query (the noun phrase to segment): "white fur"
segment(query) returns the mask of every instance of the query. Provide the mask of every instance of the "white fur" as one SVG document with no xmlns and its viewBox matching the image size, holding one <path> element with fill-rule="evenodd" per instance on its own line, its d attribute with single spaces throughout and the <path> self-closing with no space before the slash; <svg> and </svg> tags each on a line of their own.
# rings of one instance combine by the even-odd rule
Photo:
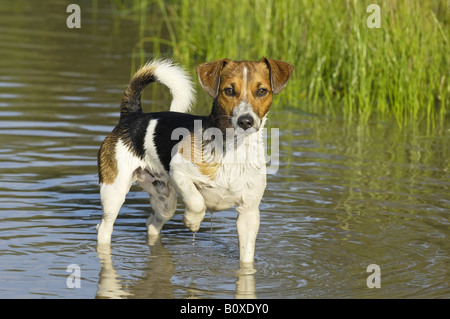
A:
<svg viewBox="0 0 450 319">
<path fill-rule="evenodd" d="M 150 195 L 150 203 L 154 213 L 150 215 L 147 221 L 148 232 L 149 236 L 157 236 L 165 222 L 171 218 L 175 212 L 176 208 L 176 192 L 170 184 L 168 176 L 157 156 L 153 138 L 157 120 L 151 120 L 148 125 L 147 132 L 144 142 L 144 146 L 146 150 L 146 155 L 144 160 L 138 159 L 120 139 L 115 148 L 116 160 L 118 164 L 118 175 L 113 184 L 100 184 L 100 191 L 103 210 L 103 215 L 101 223 L 97 227 L 99 244 L 106 244 L 110 243 L 114 222 L 129 190 L 133 182 L 137 182 L 138 185 Z"/>
<path fill-rule="evenodd" d="M 246 100 L 247 98 L 247 72 L 248 72 L 246 67 L 244 67 L 243 70 L 243 100 Z"/>
<path fill-rule="evenodd" d="M 164 168 L 162 164 L 159 159 L 154 141 L 154 137 L 155 129 L 158 123 L 158 119 L 153 119 L 149 121 L 149 122 L 144 140 L 145 157 L 145 161 L 150 170 L 154 171 L 163 172 Z"/>
<path fill-rule="evenodd" d="M 170 107 L 170 111 L 187 113 L 191 110 L 191 106 L 195 99 L 195 93 L 190 76 L 180 67 L 176 65 L 170 60 L 154 60 L 148 63 L 147 63 L 145 67 L 157 66 L 154 72 L 158 82 L 163 84 L 168 87 L 173 97 L 173 99 Z"/>
<path fill-rule="evenodd" d="M 98 234 L 98 244 L 104 244 L 110 242 L 113 229 L 113 225 L 116 218 L 128 192 L 133 182 L 133 172 L 140 166 L 146 166 L 135 155 L 131 153 L 121 140 L 119 140 L 115 147 L 116 160 L 118 164 L 118 175 L 113 184 L 100 184 L 100 192 L 103 211 L 102 222 L 97 226 Z"/>
<path fill-rule="evenodd" d="M 240 129 L 238 122 L 239 117 L 243 115 L 251 115 L 254 121 L 253 129 L 257 130 L 262 127 L 262 122 L 254 111 L 251 105 L 251 104 L 244 100 L 242 100 L 233 111 L 231 121 L 233 128 L 238 129 Z"/>
<path fill-rule="evenodd" d="M 212 162 L 221 164 L 214 178 L 203 175 L 193 163 L 184 159 L 178 152 L 171 161 L 171 171 L 170 175 L 172 183 L 182 197 L 186 205 L 186 209 L 183 220 L 184 224 L 194 232 L 198 230 L 207 210 L 212 212 L 224 210 L 236 206 L 239 213 L 237 223 L 239 240 L 240 260 L 244 263 L 252 263 L 254 256 L 255 242 L 259 227 L 259 207 L 266 185 L 266 175 L 265 150 L 263 144 L 262 129 L 250 135 L 239 135 L 236 147 L 233 139 L 226 141 L 233 145 L 234 151 L 219 155 L 215 153 L 208 160 Z M 227 150 L 232 149 L 228 146 Z"/>
</svg>

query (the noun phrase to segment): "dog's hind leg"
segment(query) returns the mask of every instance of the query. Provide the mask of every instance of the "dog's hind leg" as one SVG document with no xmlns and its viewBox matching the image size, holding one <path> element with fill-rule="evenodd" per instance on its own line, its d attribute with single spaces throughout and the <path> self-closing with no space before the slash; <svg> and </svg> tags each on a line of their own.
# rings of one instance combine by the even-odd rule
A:
<svg viewBox="0 0 450 319">
<path fill-rule="evenodd" d="M 121 176 L 122 178 L 117 177 L 113 184 L 100 184 L 100 194 L 103 213 L 101 222 L 97 226 L 97 238 L 98 244 L 109 244 L 111 241 L 111 237 L 113 230 L 113 226 L 118 214 L 132 183 L 132 175 L 128 176 Z"/>
<path fill-rule="evenodd" d="M 167 180 L 167 182 L 157 180 L 152 183 L 153 188 L 149 192 L 150 198 L 150 202 L 153 212 L 147 220 L 147 229 L 149 237 L 154 237 L 159 235 L 162 228 L 165 223 L 172 218 L 175 213 L 177 201 L 176 200 L 176 192 Z"/>
<path fill-rule="evenodd" d="M 149 237 L 155 237 L 159 235 L 163 226 L 168 220 L 172 218 L 176 210 L 176 194 L 175 190 L 170 183 L 167 177 L 161 175 L 155 172 L 151 172 L 147 170 L 142 169 L 135 172 L 138 185 L 150 195 L 150 204 L 153 211 L 147 220 L 147 229 Z"/>
</svg>

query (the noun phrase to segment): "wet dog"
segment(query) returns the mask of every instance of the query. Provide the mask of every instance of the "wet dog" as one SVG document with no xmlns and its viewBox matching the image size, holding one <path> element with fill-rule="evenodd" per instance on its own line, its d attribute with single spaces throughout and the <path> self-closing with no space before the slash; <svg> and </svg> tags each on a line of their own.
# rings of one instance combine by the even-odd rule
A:
<svg viewBox="0 0 450 319">
<path fill-rule="evenodd" d="M 97 227 L 99 244 L 110 244 L 114 222 L 133 182 L 137 184 L 150 195 L 150 203 L 153 211 L 147 221 L 147 232 L 150 237 L 158 236 L 163 226 L 175 213 L 177 194 L 183 199 L 185 206 L 183 222 L 191 231 L 198 232 L 206 210 L 213 212 L 236 207 L 238 212 L 237 225 L 240 259 L 244 263 L 252 263 L 254 258 L 255 242 L 259 227 L 259 207 L 266 185 L 266 164 L 262 133 L 274 94 L 278 94 L 286 85 L 294 68 L 288 63 L 267 58 L 257 61 L 234 61 L 223 59 L 199 65 L 196 69 L 201 86 L 214 99 L 209 117 L 187 114 L 194 99 L 193 86 L 188 76 L 181 68 L 166 60 L 155 60 L 148 63 L 135 74 L 125 90 L 121 105 L 119 123 L 103 142 L 98 155 L 100 191 L 103 214 L 101 222 Z M 143 113 L 141 105 L 141 93 L 145 86 L 153 82 L 158 82 L 168 86 L 173 96 L 169 112 Z"/>
</svg>

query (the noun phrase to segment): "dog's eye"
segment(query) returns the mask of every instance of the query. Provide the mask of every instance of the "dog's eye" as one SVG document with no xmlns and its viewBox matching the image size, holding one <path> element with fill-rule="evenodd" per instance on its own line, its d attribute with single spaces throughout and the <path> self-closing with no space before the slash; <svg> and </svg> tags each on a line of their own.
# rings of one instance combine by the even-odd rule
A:
<svg viewBox="0 0 450 319">
<path fill-rule="evenodd" d="M 225 88 L 224 90 L 224 94 L 227 96 L 231 97 L 235 95 L 234 89 L 232 88 Z"/>
<path fill-rule="evenodd" d="M 259 88 L 256 93 L 256 94 L 258 97 L 262 97 L 266 95 L 268 92 L 268 90 L 264 88 Z"/>
</svg>

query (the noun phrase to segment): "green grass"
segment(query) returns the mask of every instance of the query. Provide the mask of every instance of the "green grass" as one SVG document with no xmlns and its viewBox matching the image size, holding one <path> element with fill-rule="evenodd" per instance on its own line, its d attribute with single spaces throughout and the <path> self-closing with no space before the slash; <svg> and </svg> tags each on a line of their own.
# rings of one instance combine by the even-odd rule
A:
<svg viewBox="0 0 450 319">
<path fill-rule="evenodd" d="M 148 57 L 169 55 L 186 67 L 194 69 L 195 64 L 221 58 L 256 60 L 266 56 L 290 62 L 295 66 L 293 77 L 285 90 L 275 101 L 278 107 L 286 106 L 299 108 L 305 112 L 343 116 L 349 119 L 356 118 L 365 122 L 374 117 L 385 119 L 392 118 L 401 126 L 409 122 L 427 121 L 429 125 L 442 124 L 447 120 L 450 95 L 449 77 L 449 17 L 447 0 L 426 1 L 406 0 L 375 1 L 339 0 L 252 0 L 203 0 L 189 1 L 135 0 L 131 2 L 117 0 L 113 2 L 133 8 L 139 20 L 141 41 L 134 50 L 139 62 L 134 59 L 133 70 Z M 370 14 L 365 11 L 370 3 L 377 3 L 381 9 L 381 28 L 368 28 L 366 22 Z"/>
</svg>

